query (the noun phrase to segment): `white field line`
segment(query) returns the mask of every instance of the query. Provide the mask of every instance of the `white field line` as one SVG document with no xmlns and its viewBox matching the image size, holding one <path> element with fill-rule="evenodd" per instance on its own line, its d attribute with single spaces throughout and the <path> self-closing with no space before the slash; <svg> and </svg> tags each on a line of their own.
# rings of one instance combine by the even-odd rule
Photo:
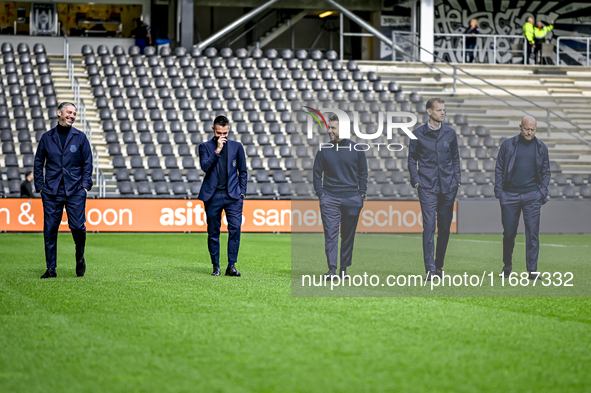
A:
<svg viewBox="0 0 591 393">
<path fill-rule="evenodd" d="M 452 237 L 450 237 L 449 241 L 461 241 L 468 242 L 483 243 L 502 244 L 502 241 L 477 240 L 469 239 L 455 239 Z M 540 242 L 540 246 L 561 247 L 589 247 L 589 245 L 583 245 L 579 246 L 575 245 L 550 244 L 549 244 Z M 390 236 L 405 238 L 423 239 L 419 236 L 410 236 L 398 235 L 395 234 Z M 517 242 L 514 244 L 525 245 L 525 242 Z M 383 234 L 387 236 L 389 235 Z"/>
</svg>

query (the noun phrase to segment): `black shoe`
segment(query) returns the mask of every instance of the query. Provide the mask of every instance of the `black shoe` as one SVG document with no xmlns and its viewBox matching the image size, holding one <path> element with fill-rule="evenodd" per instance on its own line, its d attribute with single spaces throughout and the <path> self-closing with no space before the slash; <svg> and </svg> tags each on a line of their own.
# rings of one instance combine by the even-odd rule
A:
<svg viewBox="0 0 591 393">
<path fill-rule="evenodd" d="M 214 265 L 212 274 L 210 275 L 215 276 L 220 276 L 221 272 L 220 267 L 219 265 Z"/>
<path fill-rule="evenodd" d="M 86 269 L 86 266 L 85 259 L 83 256 L 81 259 L 77 261 L 76 266 L 76 275 L 79 277 L 83 277 L 85 273 Z"/>
<path fill-rule="evenodd" d="M 346 269 L 340 269 L 339 276 L 342 280 L 349 280 L 350 278 L 351 277 L 347 274 Z"/>
<path fill-rule="evenodd" d="M 505 278 L 509 278 L 512 271 L 512 265 L 505 265 L 502 270 L 502 273 Z"/>
<path fill-rule="evenodd" d="M 435 275 L 439 277 L 440 278 L 444 277 L 443 276 L 443 272 L 441 268 L 437 268 L 435 272 Z"/>
<path fill-rule="evenodd" d="M 432 277 L 436 275 L 436 272 L 430 271 L 428 271 L 426 277 L 426 281 L 432 281 Z"/>
<path fill-rule="evenodd" d="M 53 278 L 57 277 L 57 274 L 55 268 L 48 268 L 44 274 L 39 278 L 43 279 L 48 278 Z"/>
<path fill-rule="evenodd" d="M 241 275 L 242 274 L 238 271 L 236 269 L 234 265 L 230 266 L 228 266 L 225 273 L 226 276 L 240 277 Z"/>
<path fill-rule="evenodd" d="M 328 272 L 324 274 L 324 279 L 327 280 L 331 281 L 336 277 L 337 277 L 336 271 L 336 267 L 335 269 L 330 268 Z"/>
<path fill-rule="evenodd" d="M 531 280 L 535 281 L 537 280 L 541 280 L 541 274 L 537 272 L 529 272 L 529 274 L 528 279 Z"/>
</svg>

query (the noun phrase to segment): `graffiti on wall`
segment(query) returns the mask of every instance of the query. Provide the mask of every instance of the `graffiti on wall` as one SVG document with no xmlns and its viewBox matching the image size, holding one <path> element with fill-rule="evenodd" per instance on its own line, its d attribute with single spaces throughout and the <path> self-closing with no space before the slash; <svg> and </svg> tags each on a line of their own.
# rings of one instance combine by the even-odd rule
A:
<svg viewBox="0 0 591 393">
<path fill-rule="evenodd" d="M 510 44 L 522 46 L 524 41 L 521 37 L 512 39 L 499 37 L 508 35 L 521 36 L 523 27 L 528 17 L 533 17 L 535 21 L 542 21 L 544 25 L 548 25 L 554 19 L 556 28 L 548 35 L 549 41 L 556 44 L 556 37 L 589 34 L 591 23 L 591 3 L 587 2 L 567 1 L 535 1 L 513 0 L 494 1 L 490 0 L 481 1 L 471 0 L 438 0 L 435 5 L 435 46 L 436 54 L 446 61 L 455 62 L 462 62 L 465 52 L 463 48 L 465 44 L 458 37 L 438 36 L 436 34 L 463 34 L 469 25 L 472 18 L 478 21 L 479 32 L 483 37 L 476 37 L 474 51 L 475 61 L 485 63 L 493 62 L 493 55 L 497 63 L 523 62 L 523 51 Z M 559 62 L 567 64 L 579 58 L 578 45 L 572 45 L 565 42 L 564 55 Z M 485 37 L 489 34 L 496 37 Z"/>
</svg>

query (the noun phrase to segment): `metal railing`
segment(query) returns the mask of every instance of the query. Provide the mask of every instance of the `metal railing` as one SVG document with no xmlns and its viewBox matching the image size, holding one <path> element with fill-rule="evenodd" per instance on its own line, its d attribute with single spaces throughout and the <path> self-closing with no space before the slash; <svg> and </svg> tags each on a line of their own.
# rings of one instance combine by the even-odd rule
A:
<svg viewBox="0 0 591 393">
<path fill-rule="evenodd" d="M 86 136 L 92 148 L 93 164 L 94 175 L 96 178 L 96 183 L 99 187 L 99 198 L 104 198 L 105 194 L 105 181 L 103 173 L 99 168 L 99 158 L 96 146 L 93 145 L 92 140 L 92 129 L 87 119 L 87 113 L 85 104 L 80 93 L 80 83 L 78 79 L 74 74 L 74 65 L 71 58 L 69 48 L 69 43 L 66 35 L 64 37 L 64 56 L 66 63 L 66 68 L 68 73 L 68 77 L 70 81 L 70 86 L 74 94 L 74 102 L 77 108 L 77 111 L 81 118 L 82 130 Z"/>
<path fill-rule="evenodd" d="M 99 159 L 97 150 L 95 146 L 92 147 L 92 148 L 93 168 L 95 173 L 96 179 L 95 183 L 98 184 L 99 184 L 99 168 L 98 170 Z"/>
<path fill-rule="evenodd" d="M 280 20 L 280 19 L 277 13 L 277 9 L 273 9 L 256 21 L 256 23 L 251 26 L 232 40 L 226 39 L 226 47 L 230 47 L 239 40 L 251 32 L 254 37 L 255 47 L 258 48 L 262 37 L 264 33 L 260 27 L 263 23 L 269 20 L 272 16 L 276 17 L 277 24 Z"/>
<path fill-rule="evenodd" d="M 99 170 L 98 169 L 99 176 L 98 174 L 98 179 L 99 193 L 98 198 L 105 198 L 106 196 L 106 180 L 103 171 Z"/>
<path fill-rule="evenodd" d="M 591 37 L 558 37 L 556 43 L 556 52 L 557 60 L 556 65 L 560 64 L 560 54 L 561 50 L 560 45 L 561 39 L 564 43 L 564 41 L 576 41 L 585 42 L 586 48 L 585 55 L 581 54 L 584 52 L 575 51 L 577 50 L 572 49 L 572 51 L 579 56 L 581 56 L 573 60 L 577 61 L 581 65 L 590 66 L 590 49 Z M 563 49 L 563 53 L 568 54 Z M 571 58 L 574 56 L 570 56 Z"/>
<path fill-rule="evenodd" d="M 589 135 L 591 135 L 591 133 L 583 128 L 548 108 L 546 108 L 528 99 L 520 96 L 507 90 L 444 60 L 439 56 L 409 41 L 410 45 L 416 45 L 419 51 L 424 51 L 440 61 L 451 67 L 453 71 L 451 75 L 438 67 L 433 63 L 427 63 L 426 61 L 420 60 L 420 56 L 416 57 L 415 61 L 436 70 L 442 74 L 447 76 L 453 78 L 453 84 L 454 94 L 456 91 L 456 86 L 458 81 L 490 97 L 502 102 L 508 106 L 525 114 L 533 117 L 537 120 L 547 124 L 547 128 L 548 136 L 551 136 L 551 114 Z M 458 70 L 469 76 L 482 82 L 491 87 L 498 89 L 511 96 L 528 103 L 546 112 L 546 119 L 533 115 L 524 109 L 510 103 L 503 99 L 485 91 L 482 89 L 468 82 L 457 77 Z M 393 50 L 409 55 L 394 42 L 368 23 L 335 1 L 333 0 L 324 0 L 333 6 L 350 19 L 368 31 L 374 36 L 392 47 Z M 554 125 L 555 128 L 590 146 L 591 142 L 584 139 L 560 127 Z"/>
<path fill-rule="evenodd" d="M 93 146 L 92 150 L 93 160 L 93 166 L 94 172 L 93 176 L 95 177 L 95 184 L 99 189 L 98 198 L 105 198 L 106 194 L 106 182 L 105 177 L 103 171 L 99 169 L 99 158 L 98 153 L 96 147 Z"/>
<path fill-rule="evenodd" d="M 434 57 L 452 67 L 453 73 L 454 74 L 450 75 L 432 64 L 430 65 L 420 60 L 417 60 L 445 75 L 453 78 L 453 92 L 456 92 L 458 81 L 470 87 L 475 89 L 488 96 L 502 102 L 512 108 L 520 111 L 528 115 L 533 117 L 537 120 L 547 124 L 547 136 L 551 137 L 551 130 L 552 126 L 590 146 L 591 142 L 584 139 L 556 125 L 551 125 L 551 115 L 555 116 L 587 134 L 591 135 L 589 131 L 583 128 L 548 108 L 542 106 L 526 98 L 511 92 L 504 88 L 494 84 L 467 71 L 442 59 L 438 56 L 420 47 L 420 49 L 434 56 Z M 541 118 L 532 114 L 521 108 L 508 102 L 501 98 L 487 92 L 457 77 L 458 70 L 469 76 L 481 81 L 490 86 L 500 90 L 516 98 L 526 102 L 546 112 L 546 118 Z"/>
<path fill-rule="evenodd" d="M 222 37 L 238 28 L 238 27 L 252 19 L 260 13 L 278 1 L 279 0 L 270 0 L 265 3 L 249 12 L 227 26 L 207 39 L 197 44 L 198 49 L 203 49 L 215 42 Z"/>
<path fill-rule="evenodd" d="M 340 50 L 340 60 L 342 61 L 344 58 L 344 37 L 374 37 L 374 35 L 370 33 L 355 33 L 347 32 L 349 33 L 344 32 L 344 17 L 342 11 L 340 14 L 340 33 L 339 31 L 340 38 L 340 42 L 339 46 Z M 394 49 L 393 52 L 394 54 Z"/>
<path fill-rule="evenodd" d="M 527 64 L 527 42 L 525 36 L 521 35 L 500 35 L 480 34 L 472 36 L 471 34 L 447 34 L 437 33 L 433 35 L 435 39 L 440 38 L 451 41 L 453 47 L 449 48 L 436 48 L 433 50 L 441 56 L 442 53 L 454 58 L 451 62 L 466 63 L 466 53 L 471 52 L 473 59 L 477 60 L 479 54 L 485 53 L 480 56 L 480 60 L 488 59 L 488 63 L 497 64 L 497 58 L 500 53 L 510 54 L 507 60 L 512 60 L 514 52 L 523 56 L 523 64 Z M 473 48 L 466 48 L 467 39 L 472 39 L 477 40 Z M 522 49 L 516 50 L 511 48 L 511 44 L 519 44 L 522 40 Z M 499 43 L 503 44 L 508 43 L 509 47 L 499 47 Z M 503 59 L 499 59 L 499 63 L 503 63 Z M 462 45 L 457 45 L 458 41 Z M 485 61 L 476 61 L 482 63 Z"/>
</svg>

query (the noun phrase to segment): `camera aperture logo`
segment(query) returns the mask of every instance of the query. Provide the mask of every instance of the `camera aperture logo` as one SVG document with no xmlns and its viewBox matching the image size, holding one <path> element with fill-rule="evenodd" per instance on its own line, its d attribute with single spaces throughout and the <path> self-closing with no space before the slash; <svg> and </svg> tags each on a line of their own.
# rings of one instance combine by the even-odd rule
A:
<svg viewBox="0 0 591 393">
<path fill-rule="evenodd" d="M 317 110 L 313 108 L 306 106 L 303 107 L 305 108 L 311 111 L 312 112 L 305 112 L 314 118 L 318 123 L 320 127 L 321 128 L 322 128 L 322 124 L 320 123 L 320 119 L 317 117 L 320 117 L 324 123 L 326 130 L 328 130 L 328 124 L 326 121 L 326 120 L 322 114 Z"/>
<path fill-rule="evenodd" d="M 359 124 L 359 112 L 353 110 L 353 130 L 356 136 L 362 139 L 368 140 L 368 143 L 356 143 L 352 145 L 354 149 L 360 151 L 366 151 L 373 147 L 377 147 L 378 151 L 382 145 L 392 152 L 403 150 L 404 146 L 399 143 L 373 143 L 371 140 L 378 138 L 383 134 L 385 122 L 386 124 L 386 135 L 387 139 L 392 139 L 394 130 L 399 129 L 403 131 L 410 139 L 417 139 L 409 128 L 413 126 L 417 123 L 417 119 L 416 115 L 410 112 L 378 112 L 377 130 L 373 133 L 368 134 L 361 131 Z M 329 128 L 329 125 L 322 113 L 333 113 L 338 119 L 338 134 L 340 139 L 351 139 L 351 120 L 349 115 L 343 110 L 336 108 L 323 108 L 321 113 L 319 110 L 309 106 L 304 106 L 305 110 L 304 112 L 310 115 L 307 120 L 307 128 L 306 126 L 307 139 L 313 139 L 313 120 L 316 120 L 321 129 L 327 132 Z M 335 146 L 333 143 L 328 142 L 319 144 L 319 149 L 326 148 L 331 148 Z M 411 119 L 407 122 L 399 122 L 403 118 Z"/>
</svg>

